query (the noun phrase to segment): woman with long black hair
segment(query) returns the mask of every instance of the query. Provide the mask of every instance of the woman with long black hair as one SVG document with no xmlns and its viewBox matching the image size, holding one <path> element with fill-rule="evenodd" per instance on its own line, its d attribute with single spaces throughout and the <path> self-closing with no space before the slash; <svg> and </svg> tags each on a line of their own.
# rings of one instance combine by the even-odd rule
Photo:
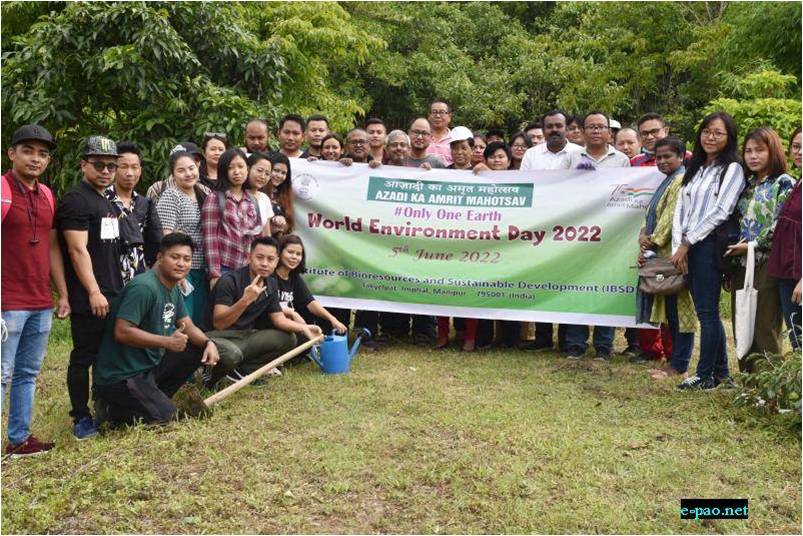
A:
<svg viewBox="0 0 803 536">
<path fill-rule="evenodd" d="M 754 359 L 750 355 L 768 353 L 778 355 L 782 349 L 781 328 L 783 319 L 777 281 L 767 274 L 767 261 L 772 243 L 772 239 L 780 210 L 796 182 L 787 173 L 786 156 L 781 139 L 771 128 L 758 128 L 749 132 L 745 138 L 742 151 L 745 169 L 750 174 L 737 206 L 740 225 L 740 242 L 729 247 L 726 255 L 735 257 L 738 265 L 733 277 L 729 278 L 732 309 L 735 318 L 736 307 L 735 290 L 743 286 L 747 267 L 748 244 L 754 244 L 755 258 L 754 268 L 755 274 L 754 285 L 758 292 L 756 310 L 754 339 L 747 356 L 739 361 L 740 370 L 746 372 L 756 372 L 763 359 Z"/>
<path fill-rule="evenodd" d="M 673 221 L 673 265 L 686 275 L 700 326 L 700 355 L 695 374 L 677 385 L 679 389 L 711 389 L 722 383 L 730 383 L 725 333 L 719 310 L 720 293 L 723 276 L 722 245 L 717 243 L 717 228 L 726 223 L 735 209 L 741 193 L 746 185 L 737 147 L 737 128 L 731 116 L 723 112 L 715 112 L 704 118 L 697 131 L 692 157 L 683 179 Z M 739 237 L 727 237 L 735 242 Z"/>
<path fill-rule="evenodd" d="M 204 202 L 201 213 L 202 232 L 211 287 L 213 287 L 219 277 L 229 271 L 235 270 L 247 264 L 252 240 L 261 234 L 262 226 L 256 199 L 248 191 L 248 167 L 245 153 L 237 148 L 224 151 L 219 160 L 218 169 L 217 190 L 208 196 Z"/>
<path fill-rule="evenodd" d="M 271 220 L 271 232 L 273 236 L 292 233 L 294 228 L 294 218 L 293 197 L 290 162 L 287 156 L 277 152 L 271 154 L 271 160 L 272 168 L 269 181 L 265 190 L 271 201 L 274 215 Z"/>
</svg>

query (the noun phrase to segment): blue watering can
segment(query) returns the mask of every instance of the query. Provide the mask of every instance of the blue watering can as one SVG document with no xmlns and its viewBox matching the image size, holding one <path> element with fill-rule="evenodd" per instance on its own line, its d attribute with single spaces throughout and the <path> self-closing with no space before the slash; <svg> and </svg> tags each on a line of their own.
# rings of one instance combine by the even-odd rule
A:
<svg viewBox="0 0 803 536">
<path fill-rule="evenodd" d="M 313 346 L 309 353 L 310 358 L 319 366 L 323 373 L 328 374 L 335 374 L 348 373 L 351 361 L 356 354 L 363 338 L 367 341 L 372 337 L 370 330 L 364 328 L 357 337 L 351 349 L 348 349 L 348 335 L 338 335 L 334 330 L 331 335 L 325 335 L 323 344 Z"/>
</svg>

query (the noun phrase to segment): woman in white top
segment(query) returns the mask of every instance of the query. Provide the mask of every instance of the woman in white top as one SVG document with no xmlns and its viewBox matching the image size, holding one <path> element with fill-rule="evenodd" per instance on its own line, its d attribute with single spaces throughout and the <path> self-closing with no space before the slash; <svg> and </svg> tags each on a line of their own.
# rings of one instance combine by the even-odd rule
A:
<svg viewBox="0 0 803 536">
<path fill-rule="evenodd" d="M 268 196 L 262 191 L 269 182 L 272 165 L 268 154 L 260 152 L 255 152 L 250 155 L 247 161 L 249 169 L 248 182 L 248 190 L 256 199 L 258 203 L 260 216 L 261 220 L 260 224 L 263 236 L 271 236 L 270 227 L 270 220 L 274 215 L 271 202 Z"/>
<path fill-rule="evenodd" d="M 725 112 L 715 112 L 704 118 L 697 132 L 693 154 L 684 176 L 674 215 L 672 233 L 673 263 L 681 272 L 689 274 L 687 279 L 700 325 L 700 354 L 696 373 L 679 384 L 678 389 L 711 389 L 722 383 L 730 383 L 725 332 L 720 318 L 719 307 L 721 285 L 723 280 L 723 260 L 724 248 L 716 240 L 717 228 L 726 223 L 735 209 L 740 195 L 746 184 L 737 146 L 737 130 L 733 119 Z M 738 228 L 734 237 L 728 237 L 735 243 L 738 239 Z"/>
</svg>

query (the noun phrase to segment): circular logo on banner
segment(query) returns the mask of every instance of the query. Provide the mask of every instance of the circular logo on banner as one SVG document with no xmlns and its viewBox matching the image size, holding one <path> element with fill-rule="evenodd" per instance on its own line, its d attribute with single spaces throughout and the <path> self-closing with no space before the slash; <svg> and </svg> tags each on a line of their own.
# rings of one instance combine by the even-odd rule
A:
<svg viewBox="0 0 803 536">
<path fill-rule="evenodd" d="M 319 185 L 317 179 L 312 175 L 304 173 L 297 177 L 293 177 L 293 181 L 296 193 L 301 199 L 308 200 L 314 197 L 319 189 Z"/>
</svg>

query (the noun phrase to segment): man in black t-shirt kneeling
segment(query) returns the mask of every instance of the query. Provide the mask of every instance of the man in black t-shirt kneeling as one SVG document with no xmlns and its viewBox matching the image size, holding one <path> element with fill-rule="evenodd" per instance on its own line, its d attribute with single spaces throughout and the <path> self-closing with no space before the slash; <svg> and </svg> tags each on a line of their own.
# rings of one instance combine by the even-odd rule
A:
<svg viewBox="0 0 803 536">
<path fill-rule="evenodd" d="M 206 386 L 212 387 L 224 377 L 233 382 L 253 372 L 276 357 L 292 349 L 296 344 L 295 332 L 312 340 L 321 334 L 320 327 L 291 320 L 281 310 L 276 280 L 270 277 L 278 263 L 278 244 L 272 237 L 257 237 L 251 244 L 248 265 L 222 275 L 215 285 L 211 293 L 209 314 L 207 335 L 215 340 L 220 351 L 220 364 L 212 370 Z"/>
</svg>

